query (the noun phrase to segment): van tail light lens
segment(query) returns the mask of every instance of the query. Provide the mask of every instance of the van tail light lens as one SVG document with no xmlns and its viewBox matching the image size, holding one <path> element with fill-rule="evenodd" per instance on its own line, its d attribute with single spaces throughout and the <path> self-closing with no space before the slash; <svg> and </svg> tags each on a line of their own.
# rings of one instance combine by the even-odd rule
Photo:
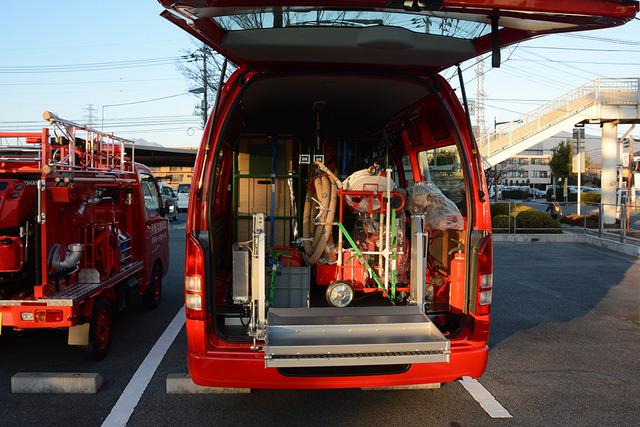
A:
<svg viewBox="0 0 640 427">
<path fill-rule="evenodd" d="M 489 315 L 492 301 L 493 273 L 492 237 L 489 235 L 484 238 L 480 245 L 478 253 L 478 293 L 476 311 L 476 315 Z"/>
<path fill-rule="evenodd" d="M 194 236 L 189 235 L 186 242 L 185 281 L 185 296 L 186 318 L 196 320 L 204 320 L 205 316 L 204 309 L 204 256 L 202 248 Z"/>
</svg>

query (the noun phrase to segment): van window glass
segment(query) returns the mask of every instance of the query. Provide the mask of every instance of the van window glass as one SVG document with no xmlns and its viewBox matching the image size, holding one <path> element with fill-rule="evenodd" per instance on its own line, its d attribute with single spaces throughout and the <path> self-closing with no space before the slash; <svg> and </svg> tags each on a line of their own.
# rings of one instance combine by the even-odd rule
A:
<svg viewBox="0 0 640 427">
<path fill-rule="evenodd" d="M 155 181 L 152 177 L 146 174 L 141 174 L 141 183 L 144 199 L 145 206 L 148 212 L 159 212 L 160 205 L 158 192 Z"/>
<path fill-rule="evenodd" d="M 410 187 L 414 184 L 414 180 L 413 175 L 410 159 L 408 155 L 404 155 L 402 158 L 402 165 L 406 186 L 406 187 Z"/>
<path fill-rule="evenodd" d="M 325 10 L 321 9 L 313 10 L 306 8 L 302 10 L 293 8 L 284 8 L 282 12 L 282 24 L 277 24 L 286 27 L 298 27 L 302 26 L 323 27 L 340 27 L 359 28 L 380 26 L 399 27 L 415 32 L 464 39 L 474 39 L 489 33 L 491 28 L 485 16 L 471 16 L 478 21 L 467 20 L 441 13 L 435 12 L 412 13 L 391 11 L 333 10 Z M 255 12 L 233 15 L 213 17 L 214 21 L 223 28 L 227 30 L 240 30 L 270 28 L 274 28 L 274 12 Z"/>
<path fill-rule="evenodd" d="M 459 153 L 455 145 L 448 146 L 422 151 L 418 153 L 418 163 L 421 177 L 425 181 L 434 183 L 443 193 L 445 196 L 451 200 L 463 211 L 466 203 L 464 177 L 461 165 Z"/>
</svg>

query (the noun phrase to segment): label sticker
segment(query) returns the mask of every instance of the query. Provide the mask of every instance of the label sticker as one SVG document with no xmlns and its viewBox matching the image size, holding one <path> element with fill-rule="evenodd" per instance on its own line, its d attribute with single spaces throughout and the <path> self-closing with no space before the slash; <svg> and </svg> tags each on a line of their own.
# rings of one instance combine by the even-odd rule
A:
<svg viewBox="0 0 640 427">
<path fill-rule="evenodd" d="M 299 164 L 310 164 L 310 155 L 308 154 L 300 154 L 299 157 Z"/>
</svg>

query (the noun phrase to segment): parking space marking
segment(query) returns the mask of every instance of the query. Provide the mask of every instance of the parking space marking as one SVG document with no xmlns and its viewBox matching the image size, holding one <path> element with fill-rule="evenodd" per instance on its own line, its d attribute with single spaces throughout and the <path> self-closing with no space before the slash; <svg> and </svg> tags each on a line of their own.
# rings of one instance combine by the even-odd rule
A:
<svg viewBox="0 0 640 427">
<path fill-rule="evenodd" d="M 459 382 L 481 406 L 490 417 L 495 418 L 512 418 L 512 416 L 491 394 L 484 386 L 475 379 L 468 377 L 464 377 Z"/>
<path fill-rule="evenodd" d="M 185 310 L 183 305 L 168 326 L 156 342 L 134 374 L 109 414 L 102 424 L 102 427 L 120 427 L 125 426 L 133 412 L 156 370 L 166 353 L 185 323 Z"/>
</svg>

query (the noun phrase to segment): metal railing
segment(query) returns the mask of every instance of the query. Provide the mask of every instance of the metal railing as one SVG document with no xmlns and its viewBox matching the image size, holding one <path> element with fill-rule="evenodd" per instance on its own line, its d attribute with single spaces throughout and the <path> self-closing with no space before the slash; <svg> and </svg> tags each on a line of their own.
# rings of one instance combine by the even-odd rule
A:
<svg viewBox="0 0 640 427">
<path fill-rule="evenodd" d="M 640 78 L 605 78 L 594 80 L 565 94 L 503 126 L 499 130 L 479 136 L 478 145 L 482 155 L 487 159 L 503 151 L 552 126 L 597 104 L 610 105 L 640 105 Z"/>
<path fill-rule="evenodd" d="M 519 215 L 523 214 L 527 209 L 521 206 L 526 206 L 550 215 L 548 207 L 550 203 L 542 199 L 527 201 L 502 201 L 498 203 L 507 205 L 508 226 L 497 227 L 494 221 L 493 233 L 522 234 L 549 234 L 572 233 L 587 234 L 631 244 L 640 245 L 640 200 L 637 199 L 630 203 L 612 204 L 606 204 L 585 202 L 581 203 L 581 215 L 577 215 L 577 202 L 558 202 L 562 211 L 555 219 L 560 223 L 560 227 L 525 227 L 518 219 Z M 607 207 L 611 207 L 610 213 L 613 220 L 613 224 L 605 224 L 602 213 Z"/>
</svg>

